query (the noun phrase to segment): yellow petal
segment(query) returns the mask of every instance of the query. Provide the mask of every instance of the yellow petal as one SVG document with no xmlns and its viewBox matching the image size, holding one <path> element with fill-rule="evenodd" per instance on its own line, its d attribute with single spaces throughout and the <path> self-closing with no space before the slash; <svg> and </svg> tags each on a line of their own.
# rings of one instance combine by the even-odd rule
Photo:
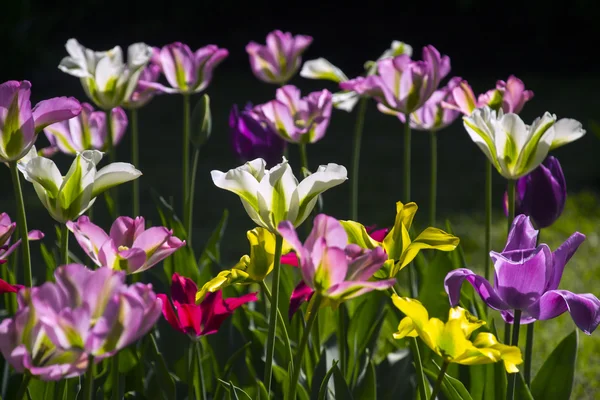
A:
<svg viewBox="0 0 600 400">
<path fill-rule="evenodd" d="M 402 223 L 406 228 L 406 229 L 410 229 L 414 216 L 418 209 L 417 203 L 411 202 L 404 204 L 399 201 L 396 203 L 397 213 L 397 219 L 400 219 Z"/>
<path fill-rule="evenodd" d="M 460 325 L 466 338 L 470 337 L 471 333 L 480 327 L 486 324 L 486 322 L 478 319 L 462 307 L 455 307 L 450 309 L 449 314 L 448 320 L 456 320 L 460 321 Z"/>
<path fill-rule="evenodd" d="M 272 271 L 274 264 L 275 244 L 276 238 L 275 234 L 263 228 L 257 227 L 247 232 L 247 237 L 250 244 L 250 259 L 247 265 L 246 271 L 252 280 L 259 282 L 261 281 Z M 289 244 L 285 243 L 283 244 L 282 255 L 290 251 Z"/>
<path fill-rule="evenodd" d="M 479 333 L 473 343 L 476 348 L 487 348 L 495 350 L 499 352 L 500 356 L 504 363 L 507 372 L 512 373 L 518 372 L 518 368 L 515 366 L 522 363 L 523 361 L 520 349 L 515 346 L 509 346 L 499 343 L 494 335 L 490 333 Z"/>
<path fill-rule="evenodd" d="M 353 221 L 343 221 L 342 219 L 341 223 L 348 236 L 349 243 L 358 245 L 362 248 L 367 249 L 373 249 L 377 247 L 381 246 L 381 244 L 370 237 L 363 225 L 357 222 Z"/>
<path fill-rule="evenodd" d="M 398 326 L 398 331 L 392 335 L 395 339 L 399 339 L 403 338 L 407 336 L 411 337 L 415 337 L 419 336 L 417 331 L 415 329 L 412 319 L 408 317 L 404 317 L 400 322 Z"/>
<path fill-rule="evenodd" d="M 215 292 L 228 286 L 232 284 L 236 284 L 249 283 L 249 277 L 247 273 L 239 269 L 234 269 L 222 271 L 214 278 L 209 281 L 203 285 L 201 289 L 197 292 L 196 297 L 196 303 L 200 303 L 208 292 Z"/>
<path fill-rule="evenodd" d="M 396 205 L 397 211 L 394 226 L 386 236 L 384 240 L 383 245 L 390 259 L 399 260 L 404 251 L 410 243 L 410 237 L 408 234 L 414 216 L 418 208 L 416 203 L 409 203 L 405 205 L 401 202 L 397 202 Z"/>
<path fill-rule="evenodd" d="M 442 336 L 445 329 L 445 324 L 440 320 L 436 318 L 432 318 L 425 325 L 420 335 L 421 338 L 427 346 L 437 353 L 438 355 L 443 356 L 439 349 L 440 349 L 439 342 Z"/>
<path fill-rule="evenodd" d="M 408 317 L 412 320 L 415 328 L 419 331 L 423 330 L 422 329 L 429 320 L 428 312 L 422 304 L 417 300 L 404 297 L 400 297 L 395 294 L 392 297 L 393 304 Z"/>
<path fill-rule="evenodd" d="M 445 324 L 443 332 L 440 335 L 437 341 L 440 353 L 451 359 L 455 359 L 465 353 L 469 348 L 473 347 L 472 343 L 466 337 L 462 329 L 462 324 L 460 320 L 450 320 Z"/>
<path fill-rule="evenodd" d="M 399 263 L 399 269 L 401 269 L 412 261 L 416 256 L 420 250 L 427 249 L 434 249 L 444 251 L 453 251 L 459 243 L 459 238 L 453 235 L 447 233 L 437 228 L 429 227 L 424 230 L 416 239 L 409 244 L 401 256 Z"/>
</svg>

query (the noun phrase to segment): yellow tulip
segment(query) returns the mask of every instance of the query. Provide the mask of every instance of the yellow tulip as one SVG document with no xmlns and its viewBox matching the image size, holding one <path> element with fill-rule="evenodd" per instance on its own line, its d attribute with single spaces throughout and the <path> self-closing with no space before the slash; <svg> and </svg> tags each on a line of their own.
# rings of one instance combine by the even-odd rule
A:
<svg viewBox="0 0 600 400">
<path fill-rule="evenodd" d="M 412 241 L 410 237 L 409 232 L 415 214 L 418 208 L 417 204 L 413 202 L 405 204 L 399 201 L 396 204 L 397 213 L 394 225 L 381 243 L 371 238 L 367 232 L 365 227 L 358 222 L 350 221 L 340 221 L 347 233 L 349 238 L 349 242 L 360 246 L 367 249 L 371 249 L 382 246 L 388 255 L 388 259 L 393 261 L 389 270 L 389 277 L 394 277 L 398 272 L 412 261 L 421 250 L 432 249 L 443 251 L 451 251 L 455 249 L 459 242 L 459 238 L 444 231 L 437 228 L 429 227 L 422 232 Z"/>
<path fill-rule="evenodd" d="M 479 333 L 473 342 L 468 339 L 474 331 L 486 323 L 477 319 L 464 309 L 460 307 L 450 309 L 448 321 L 445 323 L 435 317 L 430 319 L 426 308 L 418 301 L 413 299 L 400 297 L 394 294 L 392 298 L 393 304 L 407 316 L 401 321 L 398 327 L 398 332 L 394 333 L 394 338 L 399 339 L 409 336 L 414 337 L 420 337 L 427 346 L 444 359 L 445 363 L 456 363 L 466 365 L 470 365 L 494 363 L 502 360 L 508 373 L 518 372 L 516 365 L 523 363 L 520 349 L 515 346 L 508 346 L 500 343 L 492 333 Z"/>
</svg>

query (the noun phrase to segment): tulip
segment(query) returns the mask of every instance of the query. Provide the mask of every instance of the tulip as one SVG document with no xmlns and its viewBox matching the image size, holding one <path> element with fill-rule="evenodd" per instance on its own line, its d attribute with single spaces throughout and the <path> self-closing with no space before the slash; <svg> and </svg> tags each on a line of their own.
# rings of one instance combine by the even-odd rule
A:
<svg viewBox="0 0 600 400">
<path fill-rule="evenodd" d="M 197 305 L 196 300 L 197 285 L 190 279 L 179 275 L 176 273 L 172 275 L 171 294 L 172 304 L 164 293 L 157 296 L 162 300 L 162 312 L 164 317 L 173 328 L 187 335 L 192 339 L 197 339 L 203 336 L 217 333 L 221 325 L 227 317 L 233 314 L 234 310 L 247 303 L 257 301 L 256 293 L 251 293 L 235 298 L 223 299 L 221 290 L 209 294 Z"/>
<path fill-rule="evenodd" d="M 520 324 L 526 324 L 539 320 L 552 319 L 568 311 L 577 326 L 589 336 L 600 323 L 600 300 L 592 294 L 575 294 L 566 290 L 557 290 L 566 264 L 586 237 L 577 231 L 554 252 L 545 244 L 536 245 L 538 231 L 533 228 L 529 217 L 520 214 L 514 220 L 504 249 L 501 253 L 489 252 L 495 267 L 495 287 L 482 277 L 467 269 L 463 268 L 452 271 L 445 277 L 445 287 L 452 306 L 458 305 L 460 297 L 460 291 L 463 281 L 469 282 L 488 307 L 501 311 L 502 316 L 507 323 L 514 323 L 514 309 L 521 313 Z"/>
<path fill-rule="evenodd" d="M 152 48 L 143 43 L 136 43 L 129 46 L 127 63 L 123 62 L 122 49 L 118 46 L 106 51 L 94 51 L 83 46 L 74 38 L 68 40 L 65 47 L 70 56 L 63 58 L 58 67 L 63 72 L 79 78 L 86 94 L 97 106 L 104 110 L 108 110 L 120 106 L 130 98 L 137 85 L 139 77 L 152 55 Z"/>
<path fill-rule="evenodd" d="M 516 214 L 524 214 L 530 217 L 534 224 L 538 229 L 549 227 L 559 218 L 563 211 L 565 204 L 567 194 L 565 177 L 564 177 L 560 163 L 555 157 L 548 156 L 541 165 L 527 175 L 517 180 L 516 187 L 515 210 Z M 504 211 L 508 216 L 508 197 L 505 192 L 504 199 Z"/>
<path fill-rule="evenodd" d="M 303 144 L 314 143 L 323 138 L 330 121 L 332 108 L 332 94 L 326 90 L 311 93 L 305 97 L 301 98 L 300 90 L 293 85 L 286 85 L 276 90 L 276 99 L 255 107 L 254 111 L 262 121 L 266 122 L 270 129 L 278 133 L 280 137 L 289 142 Z"/>
<path fill-rule="evenodd" d="M 229 117 L 229 122 L 231 139 L 233 150 L 237 157 L 244 162 L 257 158 L 262 158 L 267 162 L 267 166 L 273 166 L 282 156 L 286 146 L 286 142 L 277 135 L 277 131 L 272 129 L 266 122 L 262 121 L 252 110 L 252 106 L 248 105 L 240 112 L 234 104 Z"/>
<path fill-rule="evenodd" d="M 459 238 L 436 228 L 428 227 L 413 240 L 410 239 L 409 231 L 418 208 L 415 202 L 404 204 L 400 201 L 395 204 L 397 213 L 394 225 L 380 242 L 378 237 L 382 232 L 372 237 L 364 226 L 354 221 L 340 221 L 348 236 L 350 243 L 357 245 L 364 249 L 373 249 L 381 247 L 387 255 L 387 260 L 384 269 L 389 277 L 395 277 L 397 273 L 411 262 L 421 250 L 432 249 L 443 251 L 453 251 L 459 243 Z"/>
<path fill-rule="evenodd" d="M 501 108 L 506 113 L 514 113 L 518 114 L 522 109 L 527 101 L 533 98 L 534 94 L 532 90 L 526 90 L 523 82 L 512 74 L 506 82 L 500 80 L 497 82 L 496 89 L 502 94 L 502 103 Z"/>
<path fill-rule="evenodd" d="M 114 221 L 108 234 L 98 226 L 92 223 L 87 216 L 80 216 L 77 222 L 67 221 L 66 226 L 74 235 L 80 246 L 96 265 L 124 271 L 128 274 L 143 272 L 163 260 L 186 243 L 173 235 L 173 231 L 163 227 L 153 227 L 145 230 L 145 221 L 143 217 L 132 218 L 121 216 Z"/>
<path fill-rule="evenodd" d="M 112 356 L 147 333 L 156 322 L 160 315 L 162 303 L 153 292 L 151 285 L 138 283 L 130 286 L 125 285 L 125 274 L 108 268 L 101 268 L 94 271 L 76 263 L 58 267 L 54 274 L 56 282 L 47 282 L 39 287 L 21 289 L 18 293 L 19 310 L 13 318 L 3 320 L 0 326 L 0 351 L 11 366 L 21 373 L 27 371 L 43 380 L 58 380 L 83 374 L 87 369 L 90 355 L 97 362 Z"/>
<path fill-rule="evenodd" d="M 7 282 L 1 279 L 0 280 L 0 294 L 11 293 L 16 293 L 24 287 L 21 285 L 14 285 Z M 6 260 L 0 260 L 0 264 L 2 264 L 6 262 Z"/>
<path fill-rule="evenodd" d="M 548 151 L 578 139 L 584 135 L 586 131 L 582 127 L 581 123 L 573 119 L 566 119 L 556 120 L 556 116 L 546 112 L 542 117 L 538 118 L 530 125 L 526 125 L 517 114 L 510 113 L 504 114 L 502 110 L 494 111 L 487 107 L 475 110 L 470 117 L 463 117 L 464 126 L 471 138 L 480 148 L 502 176 L 510 180 L 515 180 L 527 174 L 539 166 L 546 157 Z"/>
<path fill-rule="evenodd" d="M 266 45 L 261 45 L 252 41 L 246 47 L 246 51 L 249 56 L 252 71 L 257 78 L 267 83 L 283 85 L 291 79 L 297 73 L 302 61 L 301 56 L 312 42 L 312 37 L 303 35 L 292 36 L 289 32 L 283 32 L 276 30 L 267 35 L 266 41 Z"/>
<path fill-rule="evenodd" d="M 48 125 L 75 117 L 81 112 L 81 106 L 75 98 L 59 97 L 53 98 L 39 102 L 32 109 L 30 100 L 31 90 L 31 85 L 29 81 L 8 81 L 0 85 L 0 162 L 12 162 L 17 161 L 26 155 L 34 144 L 38 134 Z"/>
<path fill-rule="evenodd" d="M 11 237 L 17 226 L 16 222 L 12 222 L 7 213 L 0 213 L 0 264 L 4 263 L 8 258 L 21 243 L 21 239 L 11 245 Z M 40 230 L 33 230 L 28 232 L 28 240 L 31 241 L 41 240 L 45 236 Z"/>
<path fill-rule="evenodd" d="M 47 126 L 43 131 L 50 142 L 51 146 L 66 154 L 75 155 L 85 150 L 97 150 L 104 151 L 108 150 L 108 137 L 106 119 L 106 113 L 102 111 L 94 111 L 93 106 L 87 103 L 82 103 L 81 113 L 76 117 Z M 113 136 L 113 145 L 117 145 L 125 134 L 128 123 L 127 115 L 123 109 L 117 107 L 111 110 L 111 120 Z"/>
<path fill-rule="evenodd" d="M 55 220 L 62 223 L 75 219 L 93 205 L 97 196 L 107 190 L 118 185 L 138 178 L 142 173 L 132 165 L 127 163 L 112 163 L 97 171 L 96 167 L 102 158 L 102 152 L 95 150 L 87 150 L 79 153 L 73 161 L 67 174 L 64 178 L 53 161 L 44 157 L 38 157 L 34 146 L 25 158 L 20 161 L 18 166 L 27 181 L 32 182 L 35 190 L 41 202 Z"/>
<path fill-rule="evenodd" d="M 373 96 L 378 102 L 378 108 L 385 113 L 390 113 L 395 115 L 399 113 L 407 114 L 416 111 L 427 101 L 438 87 L 441 80 L 450 72 L 450 60 L 447 56 L 443 56 L 432 46 L 426 46 L 423 50 L 423 61 L 413 61 L 406 53 L 392 58 L 385 58 L 378 61 L 377 66 L 378 75 L 363 77 L 340 83 L 342 89 L 355 91 L 361 95 Z"/>
<path fill-rule="evenodd" d="M 396 340 L 406 337 L 419 337 L 432 350 L 443 359 L 443 363 L 456 363 L 464 365 L 474 365 L 494 363 L 503 361 L 506 371 L 510 373 L 518 372 L 517 366 L 523 362 L 519 348 L 515 346 L 508 346 L 500 343 L 492 333 L 480 332 L 472 343 L 469 339 L 474 331 L 484 325 L 485 321 L 478 320 L 463 308 L 457 307 L 450 309 L 447 323 L 435 318 L 430 319 L 426 308 L 417 300 L 393 295 L 392 300 L 395 306 L 407 316 L 400 321 L 397 332 L 393 335 Z"/>
<path fill-rule="evenodd" d="M 321 165 L 316 172 L 305 178 L 299 183 L 287 161 L 284 156 L 282 163 L 266 171 L 266 161 L 259 158 L 248 162 L 241 166 L 224 173 L 216 170 L 211 171 L 211 176 L 214 184 L 219 188 L 231 191 L 239 196 L 246 211 L 250 217 L 257 225 L 275 233 L 280 222 L 287 220 L 297 227 L 309 216 L 316 204 L 319 194 L 344 182 L 347 178 L 347 172 L 345 167 L 331 163 L 325 166 Z"/>
<path fill-rule="evenodd" d="M 129 109 L 137 109 L 146 105 L 157 93 L 161 93 L 163 91 L 158 90 L 154 85 L 158 80 L 161 74 L 161 68 L 158 59 L 160 51 L 158 48 L 152 48 L 153 56 L 149 64 L 141 72 L 138 83 L 131 95 L 129 99 L 125 101 L 124 106 Z"/>
</svg>

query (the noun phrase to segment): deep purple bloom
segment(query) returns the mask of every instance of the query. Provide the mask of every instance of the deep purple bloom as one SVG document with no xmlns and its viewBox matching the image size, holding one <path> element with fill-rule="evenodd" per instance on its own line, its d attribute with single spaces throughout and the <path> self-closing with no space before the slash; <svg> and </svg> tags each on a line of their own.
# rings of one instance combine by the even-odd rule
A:
<svg viewBox="0 0 600 400">
<path fill-rule="evenodd" d="M 506 322 L 513 323 L 514 310 L 522 310 L 521 324 L 527 324 L 539 320 L 552 319 L 568 311 L 576 325 L 586 334 L 591 334 L 600 323 L 600 300 L 592 294 L 575 294 L 566 290 L 558 290 L 564 268 L 579 246 L 585 239 L 584 235 L 578 232 L 574 233 L 554 252 L 545 244 L 536 245 L 538 231 L 534 229 L 528 216 L 520 215 L 514 219 L 504 250 L 500 253 L 490 252 L 495 268 L 495 283 L 494 287 L 484 278 L 467 269 L 463 268 L 452 271 L 445 277 L 445 288 L 452 306 L 458 305 L 463 281 L 469 282 L 487 305 L 491 308 L 501 311 L 502 316 Z"/>
<path fill-rule="evenodd" d="M 240 113 L 236 104 L 233 106 L 229 118 L 230 133 L 233 151 L 239 159 L 243 162 L 249 161 L 258 158 L 262 158 L 266 161 L 268 166 L 273 166 L 280 161 L 287 143 L 281 138 L 277 134 L 266 122 L 260 120 L 256 113 L 252 112 L 252 105 L 248 104 Z"/>
<path fill-rule="evenodd" d="M 551 226 L 560 216 L 563 212 L 567 196 L 566 183 L 559 160 L 552 156 L 548 156 L 541 165 L 527 175 L 518 179 L 516 183 L 515 214 L 525 214 L 531 218 L 535 226 L 539 229 Z M 504 195 L 504 210 L 506 215 L 508 215 L 508 197 L 506 192 Z"/>
</svg>

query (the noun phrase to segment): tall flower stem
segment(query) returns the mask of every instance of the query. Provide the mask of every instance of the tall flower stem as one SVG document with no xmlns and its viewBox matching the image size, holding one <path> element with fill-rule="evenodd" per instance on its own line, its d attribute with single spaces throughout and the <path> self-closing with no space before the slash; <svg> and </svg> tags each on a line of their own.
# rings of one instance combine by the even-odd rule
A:
<svg viewBox="0 0 600 400">
<path fill-rule="evenodd" d="M 188 221 L 186 205 L 189 195 L 189 188 L 190 180 L 189 176 L 190 172 L 190 153 L 189 149 L 190 139 L 190 94 L 183 94 L 183 138 L 182 159 L 183 163 L 182 168 L 182 178 L 183 192 L 182 196 L 184 221 Z"/>
<path fill-rule="evenodd" d="M 430 134 L 430 188 L 430 210 L 429 216 L 430 222 L 430 226 L 435 226 L 436 220 L 437 187 L 437 135 L 435 131 L 431 131 Z"/>
<path fill-rule="evenodd" d="M 88 365 L 87 370 L 85 375 L 85 379 L 83 389 L 83 400 L 91 400 L 94 398 L 93 394 L 94 380 L 94 358 L 91 354 L 88 357 Z M 113 397 L 115 399 L 119 397 Z"/>
<path fill-rule="evenodd" d="M 119 361 L 119 352 L 117 352 L 112 358 L 111 372 L 112 388 L 112 399 L 118 399 L 120 392 L 120 384 Z"/>
<path fill-rule="evenodd" d="M 489 277 L 491 265 L 491 259 L 489 254 L 491 250 L 491 237 L 492 215 L 492 184 L 493 174 L 491 162 L 486 157 L 485 162 L 486 166 L 485 179 L 485 234 L 484 257 L 484 275 L 487 281 Z"/>
<path fill-rule="evenodd" d="M 352 165 L 352 177 L 350 182 L 351 188 L 351 220 L 358 221 L 358 198 L 359 176 L 359 170 L 361 146 L 361 142 L 364 125 L 365 115 L 368 98 L 364 97 L 360 99 L 355 127 L 354 136 L 353 158 Z"/>
<path fill-rule="evenodd" d="M 304 175 L 304 170 L 309 170 L 308 167 L 308 160 L 306 148 L 306 144 L 302 143 L 299 146 L 300 157 L 301 161 L 302 175 Z"/>
<path fill-rule="evenodd" d="M 347 330 L 345 317 L 346 311 L 346 307 L 344 303 L 341 303 L 337 311 L 338 318 L 337 331 L 338 350 L 341 370 L 344 375 L 347 374 L 347 353 L 348 355 L 347 346 Z"/>
<path fill-rule="evenodd" d="M 507 232 L 509 233 L 513 221 L 515 217 L 515 186 L 516 180 L 508 180 L 508 187 L 507 191 L 508 195 L 508 211 L 507 224 L 508 228 Z M 505 344 L 507 344 L 510 337 L 511 325 L 505 322 L 505 329 L 504 340 Z M 514 339 L 514 332 L 513 337 Z"/>
<path fill-rule="evenodd" d="M 23 256 L 24 278 L 25 286 L 30 287 L 32 286 L 32 275 L 31 266 L 30 247 L 28 237 L 28 232 L 25 209 L 19 173 L 16 160 L 9 163 L 13 183 L 13 187 L 17 209 L 17 224 L 21 239 L 21 245 Z"/>
<path fill-rule="evenodd" d="M 25 396 L 30 381 L 32 377 L 32 376 L 29 372 L 25 372 L 23 376 L 22 382 L 18 390 L 17 394 L 15 398 L 17 400 L 22 400 Z"/>
<path fill-rule="evenodd" d="M 272 276 L 272 293 L 270 310 L 269 325 L 267 340 L 267 344 L 265 364 L 264 377 L 263 381 L 268 394 L 270 393 L 275 342 L 276 334 L 279 293 L 280 276 L 281 258 L 283 239 L 278 233 L 276 239 L 274 259 L 274 264 Z M 297 369 L 299 367 L 295 364 Z"/>
<path fill-rule="evenodd" d="M 294 363 L 295 367 L 293 373 L 290 383 L 289 390 L 289 394 L 287 398 L 291 400 L 296 399 L 296 392 L 302 364 L 302 360 L 311 332 L 313 326 L 317 318 L 322 296 L 315 294 L 311 307 L 311 312 L 309 316 L 299 345 L 297 349 Z"/>
<path fill-rule="evenodd" d="M 443 380 L 445 376 L 449 363 L 446 361 L 444 361 L 440 370 L 440 372 L 437 379 L 431 395 L 429 400 L 435 400 L 435 399 L 441 388 Z"/>
<path fill-rule="evenodd" d="M 423 365 L 416 337 L 409 337 L 409 342 L 412 354 L 414 358 L 417 379 L 417 383 L 419 394 L 421 399 L 427 399 L 428 385 L 424 374 Z"/>
<path fill-rule="evenodd" d="M 277 315 L 278 323 L 281 324 L 282 329 L 284 337 L 283 338 L 285 344 L 288 351 L 289 360 L 292 364 L 292 370 L 293 368 L 293 354 L 291 344 L 285 322 L 281 313 L 279 309 L 277 309 Z M 260 284 L 261 287 L 270 304 L 272 304 L 272 295 L 268 287 L 264 281 L 261 281 Z"/>
<path fill-rule="evenodd" d="M 194 372 L 196 364 L 195 361 L 195 356 L 196 354 L 193 347 L 194 343 L 190 341 L 190 345 L 187 351 L 187 368 L 188 400 L 195 400 L 194 376 Z"/>
<path fill-rule="evenodd" d="M 116 150 L 114 146 L 114 135 L 112 123 L 112 109 L 105 111 L 106 118 L 107 136 L 107 151 L 109 156 L 109 160 L 111 163 L 116 162 Z M 110 191 L 114 206 L 114 213 L 113 217 L 119 216 L 119 210 L 118 191 L 117 187 L 113 187 Z"/>
<path fill-rule="evenodd" d="M 410 122 L 410 113 L 406 113 L 405 117 L 406 122 L 404 125 L 404 175 L 403 198 L 405 203 L 408 203 L 411 199 L 411 130 L 409 120 Z"/>
<path fill-rule="evenodd" d="M 531 370 L 533 349 L 534 335 L 534 329 L 535 323 L 530 323 L 527 327 L 526 347 L 525 352 L 525 358 L 524 377 L 526 385 L 529 386 L 531 381 Z"/>
<path fill-rule="evenodd" d="M 60 247 L 60 262 L 64 265 L 69 264 L 69 255 L 68 251 L 69 245 L 69 231 L 66 224 L 62 224 L 61 228 Z"/>
<path fill-rule="evenodd" d="M 196 340 L 194 346 L 196 355 L 194 356 L 197 362 L 198 368 L 198 374 L 199 388 L 195 391 L 200 393 L 200 400 L 206 400 L 206 392 L 204 382 L 204 378 L 202 361 L 202 357 L 201 344 L 200 340 Z"/>
<path fill-rule="evenodd" d="M 519 335 L 521 315 L 521 310 L 514 310 L 514 319 L 512 337 L 511 346 L 518 346 Z M 507 400 L 514 400 L 514 395 L 516 383 L 516 380 L 518 372 L 509 375 L 508 379 Z"/>
<path fill-rule="evenodd" d="M 137 109 L 132 109 L 131 112 L 131 157 L 132 163 L 136 168 L 140 169 L 139 160 L 139 141 L 138 120 L 138 116 Z M 140 186 L 139 188 L 140 181 L 136 178 L 133 182 L 133 216 L 134 218 L 140 215 Z"/>
<path fill-rule="evenodd" d="M 186 243 L 187 241 L 188 246 L 192 247 L 193 218 L 193 214 L 195 191 L 195 186 L 197 171 L 200 155 L 200 147 L 197 147 L 194 152 L 194 156 L 193 160 L 191 177 L 190 184 L 189 196 L 186 202 L 186 208 L 187 212 L 186 215 L 187 219 L 185 222 L 185 226 L 187 234 Z"/>
</svg>

